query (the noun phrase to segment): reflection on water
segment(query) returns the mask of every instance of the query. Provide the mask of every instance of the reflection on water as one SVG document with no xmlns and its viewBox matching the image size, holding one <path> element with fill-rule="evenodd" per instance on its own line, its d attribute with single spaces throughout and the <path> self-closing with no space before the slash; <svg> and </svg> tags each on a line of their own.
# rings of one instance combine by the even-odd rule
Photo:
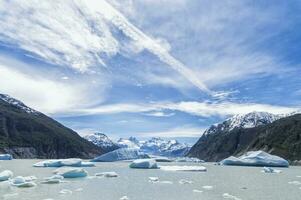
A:
<svg viewBox="0 0 301 200">
<path fill-rule="evenodd" d="M 204 164 L 207 168 L 207 172 L 181 172 L 167 171 L 155 169 L 146 170 L 142 169 L 130 169 L 127 162 L 109 163 L 96 163 L 96 167 L 85 168 L 89 173 L 90 177 L 73 179 L 64 179 L 68 182 L 57 184 L 40 184 L 43 178 L 51 176 L 55 168 L 35 168 L 31 166 L 38 160 L 14 160 L 0 162 L 0 171 L 7 169 L 13 171 L 15 176 L 35 176 L 39 179 L 36 180 L 37 186 L 32 188 L 21 188 L 11 187 L 4 183 L 0 183 L 0 199 L 44 200 L 49 199 L 58 200 L 62 199 L 67 200 L 80 200 L 84 199 L 93 200 L 117 200 L 121 199 L 140 200 L 192 200 L 196 199 L 213 200 L 227 199 L 258 200 L 296 200 L 300 198 L 301 193 L 301 177 L 301 167 L 291 167 L 283 170 L 283 172 L 278 174 L 270 174 L 262 173 L 262 168 L 250 167 L 237 167 L 217 166 L 210 164 Z M 114 178 L 100 177 L 96 178 L 92 177 L 95 173 L 115 171 L 119 176 Z M 162 165 L 175 165 L 175 163 L 159 163 Z M 187 163 L 176 163 L 178 165 L 187 165 Z M 299 184 L 288 184 L 294 182 Z M 202 165 L 200 164 L 190 164 L 193 165 Z"/>
</svg>

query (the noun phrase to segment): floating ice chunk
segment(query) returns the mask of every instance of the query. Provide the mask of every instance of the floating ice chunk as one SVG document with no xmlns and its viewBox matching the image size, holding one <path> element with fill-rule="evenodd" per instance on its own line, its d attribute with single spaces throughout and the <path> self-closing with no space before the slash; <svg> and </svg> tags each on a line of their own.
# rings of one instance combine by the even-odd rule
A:
<svg viewBox="0 0 301 200">
<path fill-rule="evenodd" d="M 9 170 L 4 170 L 6 171 L 2 171 L 0 174 L 0 181 L 5 181 L 13 177 L 13 172 L 12 172 Z"/>
<path fill-rule="evenodd" d="M 102 155 L 93 159 L 92 162 L 111 162 L 125 160 L 141 159 L 146 158 L 150 158 L 148 155 L 136 149 L 121 148 L 116 150 L 115 150 Z"/>
<path fill-rule="evenodd" d="M 157 162 L 172 162 L 172 160 L 166 157 L 160 156 L 151 156 L 151 158 L 155 160 Z"/>
<path fill-rule="evenodd" d="M 288 167 L 289 165 L 288 161 L 278 156 L 272 155 L 267 153 L 263 151 L 251 151 L 239 157 L 230 156 L 230 157 L 225 159 L 220 162 L 223 165 L 229 165 L 248 166 L 256 166 L 275 167 Z"/>
<path fill-rule="evenodd" d="M 150 182 L 154 183 L 159 181 L 159 178 L 157 177 L 149 177 L 149 182 Z"/>
<path fill-rule="evenodd" d="M 241 200 L 241 199 L 235 196 L 229 194 L 229 193 L 225 193 L 221 196 L 223 196 L 223 198 L 228 199 L 237 200 Z"/>
<path fill-rule="evenodd" d="M 83 190 L 83 188 L 78 188 L 73 191 L 78 192 L 84 191 Z"/>
<path fill-rule="evenodd" d="M 202 186 L 203 189 L 208 190 L 212 190 L 213 188 L 213 186 L 212 186 L 206 185 L 208 186 Z"/>
<path fill-rule="evenodd" d="M 8 154 L 0 154 L 0 160 L 12 160 L 13 159 L 12 155 Z"/>
<path fill-rule="evenodd" d="M 155 160 L 153 159 L 137 159 L 139 160 L 135 160 L 128 166 L 131 168 L 135 168 L 150 169 L 157 169 L 158 167 L 158 166 Z"/>
<path fill-rule="evenodd" d="M 73 192 L 70 190 L 66 189 L 62 189 L 59 193 L 65 195 L 71 195 Z"/>
<path fill-rule="evenodd" d="M 173 184 L 173 182 L 171 181 L 158 181 L 158 183 L 167 184 Z"/>
<path fill-rule="evenodd" d="M 37 185 L 33 182 L 32 183 L 33 177 L 26 177 L 18 176 L 11 180 L 11 185 L 19 187 L 33 187 Z"/>
<path fill-rule="evenodd" d="M 126 196 L 123 196 L 119 199 L 122 200 L 128 200 L 130 199 Z"/>
<path fill-rule="evenodd" d="M 193 192 L 196 193 L 202 193 L 203 191 L 197 189 L 193 189 Z"/>
<path fill-rule="evenodd" d="M 65 178 L 75 178 L 86 177 L 88 174 L 88 172 L 82 168 L 62 167 L 64 168 L 59 168 L 53 172 L 55 173 L 55 174 L 63 176 Z"/>
<path fill-rule="evenodd" d="M 93 167 L 96 165 L 94 163 L 90 162 L 81 162 L 81 167 Z"/>
<path fill-rule="evenodd" d="M 301 182 L 299 181 L 291 181 L 289 182 L 288 183 L 288 184 L 297 185 L 301 185 Z"/>
<path fill-rule="evenodd" d="M 264 167 L 262 171 L 262 172 L 267 173 L 280 173 L 283 171 L 275 169 L 268 167 Z"/>
<path fill-rule="evenodd" d="M 199 163 L 203 163 L 206 162 L 197 158 L 189 157 L 178 157 L 173 160 L 176 162 L 188 162 Z"/>
<path fill-rule="evenodd" d="M 193 182 L 194 181 L 184 180 L 186 179 L 182 179 L 178 181 L 180 182 L 178 183 L 183 184 L 192 184 Z"/>
<path fill-rule="evenodd" d="M 61 167 L 65 166 L 74 167 L 89 167 L 96 166 L 93 163 L 89 162 L 84 162 L 80 159 L 76 158 L 70 158 L 68 159 L 50 160 L 41 161 L 33 165 L 35 167 Z"/>
<path fill-rule="evenodd" d="M 204 172 L 208 170 L 203 166 L 161 166 L 160 169 L 167 171 L 182 171 L 197 172 Z"/>
<path fill-rule="evenodd" d="M 96 173 L 95 176 L 101 177 L 105 177 L 109 178 L 114 177 L 118 177 L 118 174 L 115 172 L 104 172 L 100 173 Z"/>
<path fill-rule="evenodd" d="M 40 183 L 47 184 L 54 184 L 61 183 L 64 178 L 63 176 L 59 175 L 52 175 L 54 176 L 44 178 L 44 179 L 45 180 Z"/>
</svg>

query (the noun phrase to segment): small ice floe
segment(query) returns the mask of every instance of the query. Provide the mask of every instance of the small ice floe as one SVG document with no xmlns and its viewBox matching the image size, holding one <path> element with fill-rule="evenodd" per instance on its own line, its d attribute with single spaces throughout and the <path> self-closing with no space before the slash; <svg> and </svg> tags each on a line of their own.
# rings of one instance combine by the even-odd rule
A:
<svg viewBox="0 0 301 200">
<path fill-rule="evenodd" d="M 71 195 L 73 192 L 70 190 L 66 189 L 62 189 L 59 193 L 63 195 Z"/>
<path fill-rule="evenodd" d="M 289 182 L 288 183 L 288 184 L 295 185 L 301 185 L 301 182 L 299 181 L 291 181 Z"/>
<path fill-rule="evenodd" d="M 262 172 L 267 173 L 280 173 L 283 171 L 281 170 L 275 169 L 268 167 L 264 167 L 262 171 Z"/>
<path fill-rule="evenodd" d="M 192 184 L 193 182 L 193 181 L 182 179 L 178 181 L 180 182 L 178 183 L 183 184 Z"/>
<path fill-rule="evenodd" d="M 32 181 L 36 179 L 35 177 L 25 177 L 19 176 L 14 178 L 12 178 L 10 184 L 11 182 L 11 185 L 19 187 L 33 187 L 37 185 Z"/>
<path fill-rule="evenodd" d="M 52 175 L 54 176 L 44 178 L 44 179 L 45 180 L 40 183 L 47 184 L 56 184 L 61 183 L 64 178 L 63 176 L 59 175 Z"/>
<path fill-rule="evenodd" d="M 158 166 L 155 160 L 153 159 L 137 159 L 139 160 L 134 160 L 129 166 L 130 168 L 134 168 L 149 169 L 158 169 Z"/>
<path fill-rule="evenodd" d="M 119 199 L 122 200 L 128 200 L 130 199 L 126 196 L 123 196 Z"/>
<path fill-rule="evenodd" d="M 54 171 L 54 174 L 60 175 L 64 177 L 65 178 L 75 178 L 86 177 L 88 174 L 88 172 L 82 168 L 63 167 L 62 168 L 58 168 L 58 169 Z"/>
<path fill-rule="evenodd" d="M 203 193 L 203 191 L 202 190 L 194 189 L 193 188 L 193 192 L 196 193 Z"/>
<path fill-rule="evenodd" d="M 225 193 L 221 196 L 224 196 L 222 197 L 226 199 L 237 200 L 241 200 L 241 199 L 235 196 L 229 194 L 229 193 Z"/>
<path fill-rule="evenodd" d="M 0 154 L 0 160 L 12 160 L 13 159 L 12 155 L 8 154 Z"/>
<path fill-rule="evenodd" d="M 154 183 L 158 182 L 159 180 L 159 178 L 157 177 L 149 177 L 149 182 Z"/>
<path fill-rule="evenodd" d="M 158 181 L 158 183 L 165 184 L 173 184 L 173 182 L 171 181 Z"/>
<path fill-rule="evenodd" d="M 83 188 L 78 188 L 73 191 L 78 192 L 84 191 L 83 190 Z"/>
<path fill-rule="evenodd" d="M 91 167 L 96 166 L 93 163 L 89 162 L 84 162 L 80 159 L 76 158 L 70 158 L 68 159 L 50 160 L 41 161 L 33 165 L 35 167 L 69 167 Z"/>
<path fill-rule="evenodd" d="M 1 172 L 0 173 L 0 183 L 2 181 L 6 181 L 13 177 L 13 172 L 12 172 L 9 170 L 5 170 Z"/>
<path fill-rule="evenodd" d="M 202 186 L 203 189 L 208 190 L 212 190 L 213 188 L 213 186 L 205 185 L 207 186 Z"/>
<path fill-rule="evenodd" d="M 160 169 L 167 171 L 180 171 L 195 172 L 205 172 L 207 171 L 206 167 L 202 166 L 161 166 Z"/>
<path fill-rule="evenodd" d="M 221 165 L 228 165 L 247 166 L 260 166 L 265 167 L 288 167 L 289 165 L 288 161 L 278 156 L 272 155 L 267 153 L 263 151 L 251 151 L 239 157 L 237 157 L 231 156 L 221 161 Z"/>
<path fill-rule="evenodd" d="M 178 157 L 173 160 L 176 162 L 187 162 L 198 163 L 202 163 L 206 162 L 197 158 L 189 157 Z"/>
<path fill-rule="evenodd" d="M 118 177 L 118 174 L 115 172 L 102 172 L 100 173 L 96 173 L 95 176 L 100 177 L 108 177 L 106 178 Z"/>
</svg>

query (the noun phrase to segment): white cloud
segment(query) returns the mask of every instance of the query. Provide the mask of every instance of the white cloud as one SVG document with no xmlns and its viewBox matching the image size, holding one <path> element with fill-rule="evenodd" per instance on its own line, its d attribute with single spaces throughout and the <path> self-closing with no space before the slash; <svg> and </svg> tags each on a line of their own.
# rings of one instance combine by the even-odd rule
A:
<svg viewBox="0 0 301 200">
<path fill-rule="evenodd" d="M 144 115 L 156 117 L 170 117 L 175 115 L 175 113 L 167 113 L 160 111 L 157 111 L 153 112 L 149 112 L 144 114 Z"/>
<path fill-rule="evenodd" d="M 1 40 L 11 44 L 17 45 L 22 49 L 30 52 L 48 62 L 60 65 L 69 66 L 80 71 L 86 71 L 92 66 L 106 65 L 103 58 L 104 55 L 111 57 L 120 52 L 120 45 L 117 37 L 112 33 L 111 26 L 113 26 L 119 30 L 138 46 L 149 51 L 156 56 L 163 62 L 182 75 L 194 85 L 202 91 L 209 93 L 211 92 L 196 75 L 192 70 L 168 53 L 170 46 L 165 40 L 161 39 L 158 42 L 145 34 L 131 23 L 117 10 L 104 0 L 95 1 L 93 0 L 74 0 L 58 1 L 60 0 L 44 1 L 33 0 L 18 2 L 20 1 L 2 1 L 0 4 L 0 12 L 1 16 L 0 20 Z M 159 44 L 163 43 L 165 48 Z"/>
<path fill-rule="evenodd" d="M 97 102 L 103 102 L 101 97 L 102 89 L 99 89 L 98 98 L 94 100 L 93 89 L 88 84 L 80 82 L 63 80 L 59 78 L 56 80 L 51 74 L 50 69 L 46 72 L 39 72 L 36 70 L 32 74 L 32 67 L 16 61 L 4 59 L 0 58 L 0 93 L 8 94 L 13 97 L 22 101 L 29 106 L 37 110 L 48 114 L 59 113 L 71 110 L 75 108 L 82 107 L 95 104 Z"/>
<path fill-rule="evenodd" d="M 107 114 L 128 113 L 143 113 L 145 114 L 162 112 L 167 111 L 177 111 L 187 113 L 191 115 L 206 117 L 213 116 L 224 116 L 239 114 L 246 114 L 254 111 L 267 112 L 275 114 L 284 114 L 294 112 L 300 108 L 294 107 L 278 106 L 274 105 L 253 103 L 242 103 L 226 102 L 228 101 L 214 103 L 202 102 L 187 102 L 179 102 L 175 103 L 169 102 L 163 102 L 144 104 L 116 104 L 104 105 L 92 108 L 84 109 L 77 109 L 73 110 L 72 114 L 79 115 Z"/>
<path fill-rule="evenodd" d="M 180 137 L 200 137 L 202 134 L 206 129 L 205 127 L 203 128 L 191 126 L 184 125 L 184 126 L 174 128 L 166 130 L 160 131 L 156 131 L 144 132 L 140 134 L 144 136 L 142 137 L 173 137 L 171 138 Z"/>
</svg>

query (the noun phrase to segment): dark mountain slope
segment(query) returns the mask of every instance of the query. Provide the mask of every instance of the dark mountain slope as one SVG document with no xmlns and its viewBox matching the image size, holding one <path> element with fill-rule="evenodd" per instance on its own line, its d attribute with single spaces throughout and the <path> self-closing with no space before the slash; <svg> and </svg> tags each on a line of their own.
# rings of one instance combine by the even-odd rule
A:
<svg viewBox="0 0 301 200">
<path fill-rule="evenodd" d="M 262 125 L 252 128 L 235 128 L 230 131 L 221 131 L 210 134 L 206 134 L 201 137 L 188 154 L 188 156 L 195 157 L 209 161 L 219 161 L 231 155 L 240 155 L 251 150 L 263 150 L 269 153 L 283 157 L 291 161 L 297 160 L 301 160 L 301 115 L 297 114 L 289 117 L 282 118 L 266 125 Z"/>
<path fill-rule="evenodd" d="M 26 106 L 21 102 L 6 95 L 0 95 L 0 153 L 11 153 L 16 158 L 64 158 L 73 157 L 90 158 L 102 154 L 103 150 L 79 136 L 77 133 L 54 120 L 49 117 Z"/>
</svg>

